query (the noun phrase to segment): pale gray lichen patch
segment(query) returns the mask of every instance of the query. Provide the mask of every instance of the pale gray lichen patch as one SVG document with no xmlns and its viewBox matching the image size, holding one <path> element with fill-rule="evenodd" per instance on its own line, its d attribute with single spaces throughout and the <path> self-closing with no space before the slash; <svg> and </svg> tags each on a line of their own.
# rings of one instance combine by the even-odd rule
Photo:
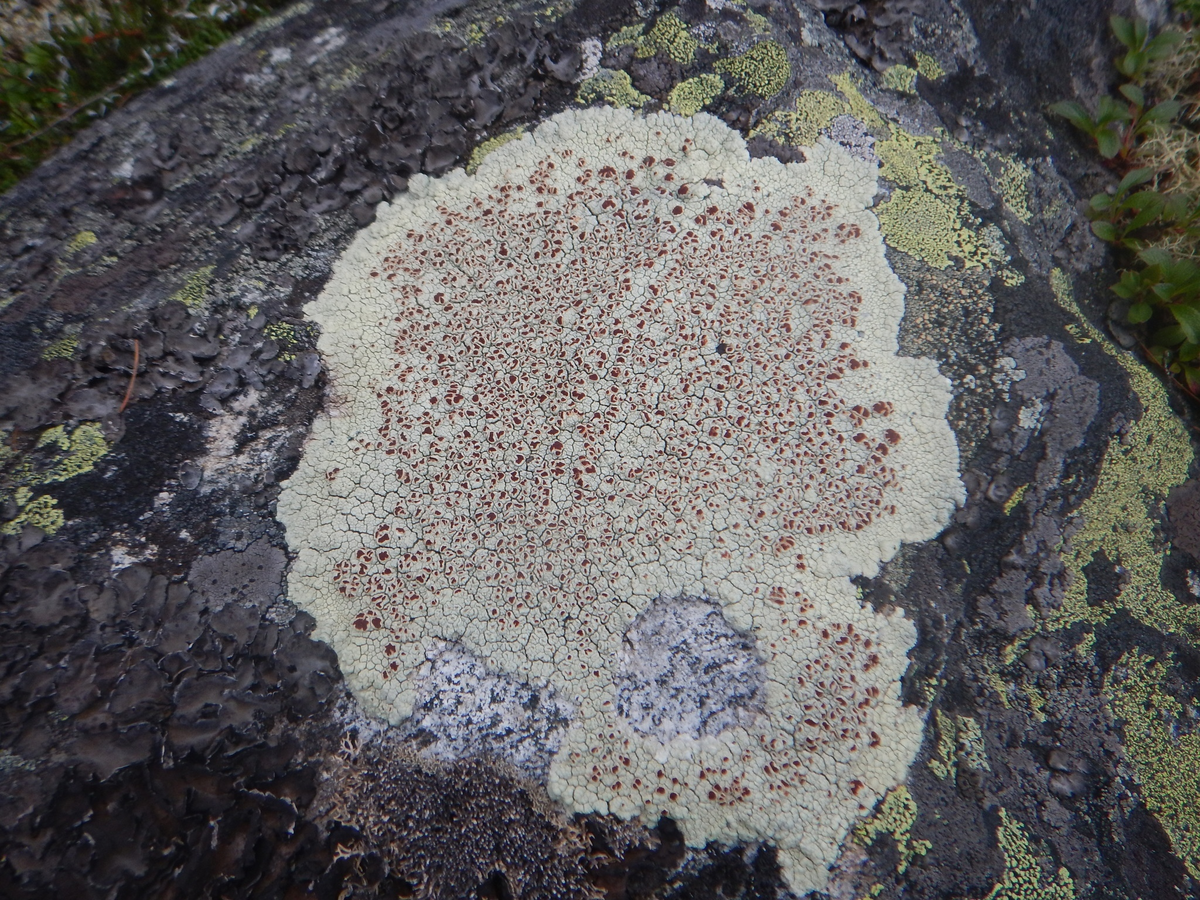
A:
<svg viewBox="0 0 1200 900">
<path fill-rule="evenodd" d="M 652 736 L 664 744 L 681 735 L 693 738 L 714 735 L 737 725 L 748 726 L 765 711 L 765 666 L 755 647 L 755 637 L 736 631 L 725 619 L 718 604 L 702 598 L 684 597 L 671 599 L 658 597 L 634 620 L 625 636 L 616 675 L 617 711 L 641 734 Z"/>
<path fill-rule="evenodd" d="M 428 649 L 426 661 L 414 675 L 417 697 L 408 727 L 430 741 L 425 751 L 436 758 L 448 761 L 479 756 L 504 758 L 522 772 L 544 778 L 551 757 L 560 749 L 564 733 L 575 711 L 573 706 L 562 698 L 547 684 L 534 685 L 506 673 L 493 671 L 461 644 L 437 641 Z"/>
</svg>

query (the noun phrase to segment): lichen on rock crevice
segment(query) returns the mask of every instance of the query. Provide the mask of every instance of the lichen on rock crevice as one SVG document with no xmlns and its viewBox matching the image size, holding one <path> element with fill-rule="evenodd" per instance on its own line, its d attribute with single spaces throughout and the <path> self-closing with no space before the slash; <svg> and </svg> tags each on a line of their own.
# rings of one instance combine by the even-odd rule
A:
<svg viewBox="0 0 1200 900">
<path fill-rule="evenodd" d="M 902 778 L 920 739 L 921 715 L 899 703 L 899 682 L 915 632 L 902 615 L 862 609 L 847 576 L 872 572 L 904 541 L 932 537 L 960 497 L 955 440 L 945 420 L 947 384 L 930 361 L 894 355 L 903 297 L 866 206 L 873 192 L 872 169 L 825 142 L 801 165 L 749 159 L 741 138 L 714 120 L 602 109 L 561 115 L 487 155 L 475 175 L 421 181 L 349 249 L 310 314 L 321 324 L 337 414 L 320 420 L 278 507 L 297 555 L 289 591 L 337 649 L 350 683 L 368 710 L 399 722 L 415 708 L 413 673 L 431 639 L 457 639 L 498 671 L 551 681 L 579 710 L 549 771 L 549 790 L 571 810 L 679 819 L 689 843 L 770 839 L 794 887 L 819 887 L 851 820 Z M 710 735 L 656 740 L 618 716 L 615 674 L 625 627 L 658 596 L 710 596 L 732 626 L 761 643 L 768 677 L 763 714 Z"/>
</svg>

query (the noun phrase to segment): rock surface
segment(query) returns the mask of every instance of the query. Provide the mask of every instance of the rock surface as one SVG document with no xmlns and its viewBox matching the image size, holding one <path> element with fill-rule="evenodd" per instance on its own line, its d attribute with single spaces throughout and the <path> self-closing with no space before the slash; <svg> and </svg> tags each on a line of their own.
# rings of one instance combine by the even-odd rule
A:
<svg viewBox="0 0 1200 900">
<path fill-rule="evenodd" d="M 967 499 L 940 540 L 907 546 L 875 577 L 856 580 L 862 600 L 883 612 L 900 606 L 917 627 L 903 697 L 926 718 L 923 744 L 907 780 L 847 834 L 827 892 L 830 897 L 1159 898 L 1196 896 L 1200 871 L 1198 677 L 1200 511 L 1188 420 L 1153 374 L 1104 333 L 1106 259 L 1076 211 L 1076 197 L 1107 178 L 1044 105 L 1100 90 L 1109 57 L 1102 4 L 1081 0 L 1024 5 L 951 0 L 873 2 L 480 4 L 365 1 L 293 5 L 93 127 L 0 200 L 0 893 L 7 897 L 771 897 L 787 895 L 772 845 L 687 847 L 675 822 L 563 815 L 539 782 L 571 704 L 491 670 L 454 644 L 432 649 L 415 718 L 393 729 L 364 716 L 342 680 L 336 656 L 285 594 L 290 550 L 273 508 L 318 411 L 329 404 L 315 329 L 303 312 L 356 232 L 418 172 L 439 175 L 583 99 L 653 109 L 703 107 L 746 135 L 753 153 L 795 160 L 822 134 L 880 167 L 879 215 L 890 264 L 907 288 L 900 352 L 934 358 L 950 382 Z M 535 707 L 536 730 L 515 734 L 507 711 Z M 744 666 L 746 705 L 754 706 L 753 666 Z M 717 637 L 740 651 L 735 631 Z"/>
</svg>

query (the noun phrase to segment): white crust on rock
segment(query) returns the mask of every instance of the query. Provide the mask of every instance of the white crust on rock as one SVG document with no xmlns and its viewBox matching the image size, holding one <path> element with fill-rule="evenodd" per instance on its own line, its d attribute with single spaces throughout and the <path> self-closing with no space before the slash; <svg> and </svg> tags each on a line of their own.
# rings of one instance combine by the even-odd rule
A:
<svg viewBox="0 0 1200 900">
<path fill-rule="evenodd" d="M 319 422 L 277 506 L 297 559 L 288 581 L 292 599 L 313 615 L 364 707 L 397 723 L 413 711 L 415 671 L 438 640 L 458 640 L 492 669 L 550 685 L 578 709 L 549 773 L 549 791 L 572 811 L 678 819 L 689 843 L 772 840 L 794 891 L 820 889 L 850 823 L 905 777 L 922 735 L 921 713 L 900 703 L 900 681 L 916 631 L 901 612 L 881 615 L 859 603 L 848 576 L 874 573 L 902 542 L 934 537 L 961 498 L 957 446 L 946 419 L 950 387 L 931 360 L 896 356 L 904 287 L 887 265 L 877 222 L 867 209 L 875 190 L 875 169 L 823 139 L 801 164 L 750 158 L 740 136 L 715 119 L 602 108 L 566 112 L 487 155 L 474 176 L 420 177 L 352 243 L 309 313 L 318 323 L 335 403 Z M 664 746 L 616 713 L 616 679 L 623 635 L 634 618 L 657 597 L 711 597 L 734 628 L 754 636 L 766 668 L 764 713 L 716 735 L 678 736 Z"/>
</svg>

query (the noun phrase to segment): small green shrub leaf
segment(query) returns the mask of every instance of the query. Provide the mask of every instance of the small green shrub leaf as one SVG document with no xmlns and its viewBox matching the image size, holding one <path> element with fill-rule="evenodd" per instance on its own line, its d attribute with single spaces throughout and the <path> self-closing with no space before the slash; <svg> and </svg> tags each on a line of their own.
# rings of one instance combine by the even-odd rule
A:
<svg viewBox="0 0 1200 900">
<path fill-rule="evenodd" d="M 1144 114 L 1143 120 L 1147 122 L 1162 123 L 1170 121 L 1176 117 L 1182 109 L 1182 105 L 1179 101 L 1173 100 L 1165 100 L 1158 103 Z"/>
<path fill-rule="evenodd" d="M 1179 325 L 1163 327 L 1152 336 L 1152 342 L 1163 347 L 1172 347 L 1178 345 L 1184 340 L 1185 335 L 1183 330 Z"/>
<path fill-rule="evenodd" d="M 1105 193 L 1099 193 L 1092 196 L 1089 202 L 1090 209 L 1098 212 L 1102 212 L 1111 208 L 1113 201 L 1113 197 Z"/>
<path fill-rule="evenodd" d="M 1145 302 L 1140 302 L 1132 305 L 1129 310 L 1127 318 L 1131 324 L 1140 324 L 1149 320 L 1153 312 L 1152 306 Z"/>
<path fill-rule="evenodd" d="M 1116 133 L 1109 128 L 1098 130 L 1094 136 L 1096 140 L 1098 149 L 1102 157 L 1107 159 L 1116 156 L 1120 148 L 1120 140 Z"/>
<path fill-rule="evenodd" d="M 1114 34 L 1120 42 L 1130 49 L 1136 49 L 1134 25 L 1132 21 L 1121 16 L 1113 15 L 1110 19 L 1110 26 Z"/>
<path fill-rule="evenodd" d="M 1143 90 L 1138 85 L 1131 83 L 1120 86 L 1119 91 L 1123 95 L 1132 103 L 1140 108 L 1145 106 L 1145 95 Z"/>
<path fill-rule="evenodd" d="M 1167 266 L 1171 264 L 1173 259 L 1169 251 L 1159 248 L 1147 248 L 1139 253 L 1139 258 L 1143 260 L 1148 266 Z"/>
<path fill-rule="evenodd" d="M 1097 126 L 1092 117 L 1082 105 L 1075 101 L 1062 101 L 1053 104 L 1049 107 L 1051 111 L 1065 118 L 1078 128 L 1089 134 L 1094 134 Z"/>
<path fill-rule="evenodd" d="M 1118 239 L 1118 234 L 1116 229 L 1111 222 L 1104 221 L 1092 221 L 1091 228 L 1096 237 L 1107 242 L 1114 242 Z"/>
<path fill-rule="evenodd" d="M 1170 307 L 1171 311 L 1188 341 L 1200 344 L 1200 310 L 1188 305 L 1177 304 Z"/>
<path fill-rule="evenodd" d="M 1143 184 L 1151 180 L 1154 176 L 1153 170 L 1149 167 L 1141 167 L 1133 170 L 1126 174 L 1117 187 L 1117 194 L 1119 195 L 1124 193 L 1133 187 Z"/>
</svg>

